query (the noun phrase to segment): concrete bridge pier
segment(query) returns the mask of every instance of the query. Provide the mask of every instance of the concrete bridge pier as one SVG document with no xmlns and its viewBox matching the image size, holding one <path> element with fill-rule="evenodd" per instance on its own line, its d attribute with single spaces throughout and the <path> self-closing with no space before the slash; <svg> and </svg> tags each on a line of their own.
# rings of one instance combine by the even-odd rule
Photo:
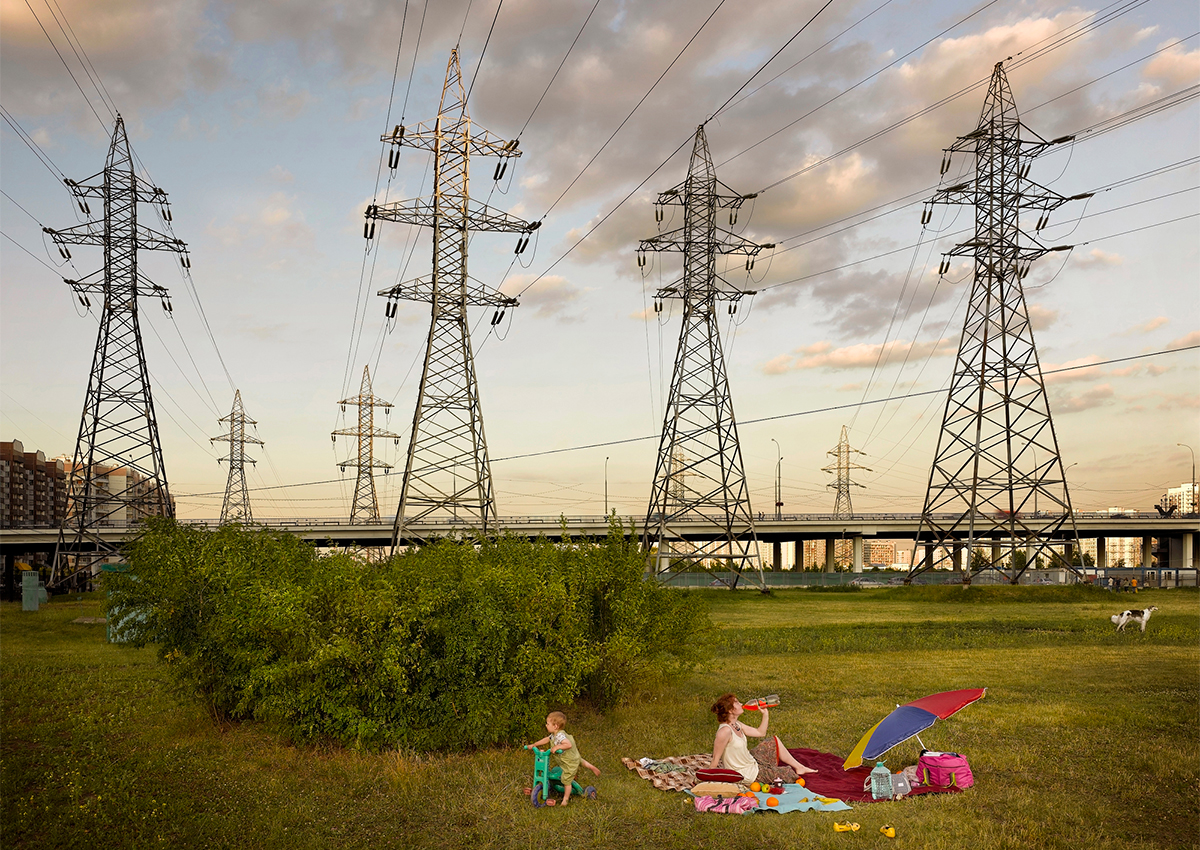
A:
<svg viewBox="0 0 1200 850">
<path fill-rule="evenodd" d="M 782 558 L 782 542 L 777 540 L 772 543 L 772 570 L 778 572 L 783 569 Z"/>
<path fill-rule="evenodd" d="M 1103 570 L 1107 569 L 1108 565 L 1106 537 L 1099 535 L 1096 539 L 1096 568 Z"/>
<path fill-rule="evenodd" d="M 836 538 L 828 536 L 825 539 L 825 560 L 824 571 L 828 573 L 832 573 L 836 571 L 835 558 L 835 550 Z"/>
<path fill-rule="evenodd" d="M 1141 560 L 1140 564 L 1143 568 L 1147 568 L 1151 567 L 1153 562 L 1152 557 L 1152 546 L 1153 538 L 1149 536 L 1143 536 L 1141 550 Z"/>
<path fill-rule="evenodd" d="M 863 537 L 855 535 L 852 539 L 852 556 L 853 560 L 852 571 L 855 573 L 863 573 Z"/>
</svg>

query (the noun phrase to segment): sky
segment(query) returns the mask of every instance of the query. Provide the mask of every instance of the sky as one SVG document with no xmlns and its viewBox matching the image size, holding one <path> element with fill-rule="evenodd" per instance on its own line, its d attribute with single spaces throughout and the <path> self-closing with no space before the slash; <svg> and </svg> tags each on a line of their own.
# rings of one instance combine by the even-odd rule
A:
<svg viewBox="0 0 1200 850">
<path fill-rule="evenodd" d="M 940 254 L 967 236 L 971 210 L 939 206 L 923 232 L 920 202 L 938 186 L 943 149 L 976 127 L 993 64 L 1004 60 L 1023 123 L 1045 139 L 1076 135 L 1034 160 L 1030 177 L 1060 194 L 1096 193 L 1055 211 L 1041 241 L 1075 248 L 1040 258 L 1024 283 L 1042 365 L 1046 381 L 1075 509 L 1151 508 L 1165 490 L 1189 479 L 1200 440 L 1200 350 L 1153 354 L 1200 344 L 1200 10 L 1192 0 L 1130 0 L 1116 3 L 920 0 L 658 0 L 481 0 L 321 2 L 317 0 L 0 0 L 0 104 L 18 128 L 0 123 L 0 437 L 55 456 L 73 452 L 95 342 L 97 316 L 82 309 L 63 282 L 100 267 L 100 249 L 76 248 L 67 264 L 41 231 L 82 221 L 57 173 L 81 181 L 102 170 L 117 109 L 146 175 L 169 193 L 175 234 L 190 246 L 190 280 L 168 254 L 142 252 L 142 270 L 172 293 L 171 317 L 152 300 L 142 302 L 144 337 L 168 478 L 181 518 L 218 517 L 227 475 L 219 436 L 237 388 L 265 446 L 248 448 L 254 517 L 348 517 L 353 493 L 352 441 L 329 434 L 356 423 L 336 402 L 357 392 L 366 365 L 376 394 L 396 405 L 379 424 L 401 435 L 378 446 L 378 457 L 402 468 L 429 318 L 428 305 L 403 302 L 390 323 L 376 290 L 429 272 L 429 233 L 381 222 L 368 252 L 362 233 L 365 205 L 428 194 L 431 157 L 408 148 L 392 174 L 380 133 L 435 117 L 450 50 L 458 44 L 472 120 L 523 151 L 497 183 L 491 160 L 472 162 L 472 196 L 544 226 L 515 263 L 515 235 L 480 233 L 471 241 L 470 274 L 521 299 L 494 329 L 487 309 L 471 315 L 480 393 L 500 515 L 597 515 L 645 516 L 680 321 L 678 302 L 655 314 L 652 293 L 681 274 L 681 257 L 664 253 L 637 267 L 637 240 L 657 234 L 652 199 L 685 178 L 692 134 L 703 121 L 719 179 L 741 193 L 757 192 L 732 228 L 751 240 L 776 243 L 748 273 L 733 261 L 727 278 L 755 292 L 720 328 L 753 508 L 770 512 L 778 470 L 786 512 L 830 513 L 835 495 L 824 468 L 845 424 L 859 464 L 853 496 L 857 512 L 920 512 L 943 406 L 964 317 L 971 270 L 960 261 L 939 277 Z M 381 514 L 395 513 L 400 471 L 377 478 Z M 947 179 L 971 165 L 957 157 Z"/>
</svg>

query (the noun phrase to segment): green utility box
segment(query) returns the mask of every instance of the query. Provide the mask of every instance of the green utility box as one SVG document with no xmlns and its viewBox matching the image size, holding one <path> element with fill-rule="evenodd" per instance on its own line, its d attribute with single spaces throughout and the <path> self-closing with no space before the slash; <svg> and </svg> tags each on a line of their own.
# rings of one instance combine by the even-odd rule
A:
<svg viewBox="0 0 1200 850">
<path fill-rule="evenodd" d="M 40 576 L 38 570 L 22 570 L 22 611 L 39 611 L 39 603 L 45 600 L 45 592 L 40 580 Z"/>
</svg>

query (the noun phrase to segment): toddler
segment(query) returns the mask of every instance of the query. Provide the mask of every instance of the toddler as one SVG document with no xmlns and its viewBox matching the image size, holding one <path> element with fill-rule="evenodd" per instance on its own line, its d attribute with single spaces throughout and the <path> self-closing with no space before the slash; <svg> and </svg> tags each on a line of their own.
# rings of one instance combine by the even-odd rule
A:
<svg viewBox="0 0 1200 850">
<path fill-rule="evenodd" d="M 536 747 L 549 744 L 552 752 L 556 754 L 562 769 L 561 780 L 564 786 L 564 797 L 561 805 L 567 806 L 572 793 L 572 782 L 581 765 L 590 770 L 598 777 L 601 771 L 581 756 L 572 735 L 564 731 L 566 720 L 565 714 L 559 711 L 554 711 L 547 716 L 545 724 L 548 735 L 528 746 Z"/>
</svg>

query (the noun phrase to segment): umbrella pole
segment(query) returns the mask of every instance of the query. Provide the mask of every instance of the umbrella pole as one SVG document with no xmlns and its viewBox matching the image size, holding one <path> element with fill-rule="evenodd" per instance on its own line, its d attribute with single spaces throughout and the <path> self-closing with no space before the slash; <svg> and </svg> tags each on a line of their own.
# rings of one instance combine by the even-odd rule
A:
<svg viewBox="0 0 1200 850">
<path fill-rule="evenodd" d="M 922 740 L 920 739 L 919 734 L 914 736 L 918 742 L 923 752 L 927 749 Z"/>
</svg>

